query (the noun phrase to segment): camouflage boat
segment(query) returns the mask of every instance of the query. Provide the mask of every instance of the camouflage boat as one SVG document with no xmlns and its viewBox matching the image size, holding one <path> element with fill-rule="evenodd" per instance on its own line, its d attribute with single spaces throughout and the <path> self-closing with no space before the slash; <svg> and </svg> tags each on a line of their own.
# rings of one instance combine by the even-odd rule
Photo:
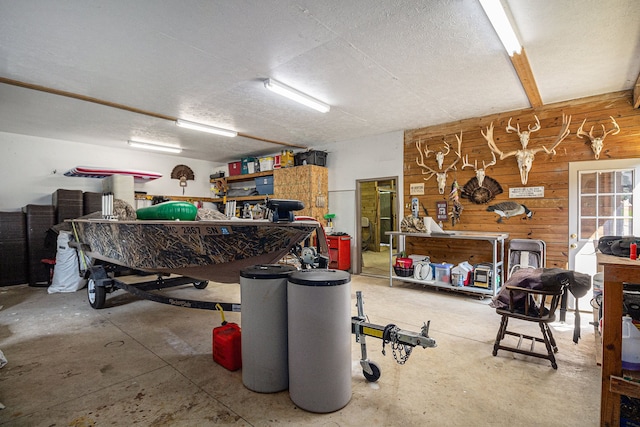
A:
<svg viewBox="0 0 640 427">
<path fill-rule="evenodd" d="M 157 273 L 173 273 L 201 280 L 211 280 L 219 282 L 238 282 L 240 270 L 251 265 L 275 263 L 282 259 L 294 247 L 309 238 L 315 230 L 319 241 L 318 253 L 328 256 L 328 249 L 321 224 L 314 220 L 299 220 L 288 222 L 272 222 L 268 220 L 234 220 L 192 221 L 141 220 L 118 221 L 102 219 L 70 219 L 77 242 L 85 254 L 95 259 L 138 270 Z"/>
</svg>

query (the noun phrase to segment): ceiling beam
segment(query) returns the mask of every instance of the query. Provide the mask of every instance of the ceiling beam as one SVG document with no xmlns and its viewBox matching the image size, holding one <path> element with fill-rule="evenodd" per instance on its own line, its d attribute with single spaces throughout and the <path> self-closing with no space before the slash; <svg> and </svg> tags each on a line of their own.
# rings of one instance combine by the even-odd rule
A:
<svg viewBox="0 0 640 427">
<path fill-rule="evenodd" d="M 520 54 L 514 53 L 510 58 L 524 90 L 532 108 L 542 107 L 543 103 L 534 78 L 524 47 L 523 47 Z"/>
<path fill-rule="evenodd" d="M 640 73 L 636 81 L 633 91 L 633 104 L 634 108 L 640 108 Z"/>
<path fill-rule="evenodd" d="M 0 83 L 29 89 L 66 97 L 122 110 L 134 113 L 174 122 L 178 119 L 171 116 L 140 109 L 133 107 L 84 95 L 43 86 L 24 82 L 3 77 L 0 77 Z M 238 136 L 268 143 L 297 148 L 308 149 L 307 146 L 272 140 L 238 132 Z"/>
</svg>

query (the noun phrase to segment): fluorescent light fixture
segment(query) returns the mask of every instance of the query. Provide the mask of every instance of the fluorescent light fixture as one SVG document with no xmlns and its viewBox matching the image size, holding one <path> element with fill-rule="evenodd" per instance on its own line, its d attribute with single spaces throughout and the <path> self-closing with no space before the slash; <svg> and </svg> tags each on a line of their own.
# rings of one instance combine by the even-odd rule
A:
<svg viewBox="0 0 640 427">
<path fill-rule="evenodd" d="M 134 148 L 166 152 L 171 153 L 181 153 L 182 149 L 180 147 L 170 146 L 158 144 L 151 143 L 141 142 L 129 140 L 128 145 Z"/>
<path fill-rule="evenodd" d="M 520 54 L 522 47 L 508 18 L 500 0 L 479 0 L 479 1 L 506 50 L 509 55 Z"/>
<path fill-rule="evenodd" d="M 230 130 L 216 127 L 193 122 L 188 121 L 180 119 L 176 119 L 176 125 L 180 127 L 191 129 L 223 136 L 231 137 L 235 137 L 238 133 L 235 131 Z"/>
<path fill-rule="evenodd" d="M 323 113 L 330 111 L 330 105 L 320 101 L 281 83 L 270 78 L 264 81 L 265 87 L 270 90 L 297 102 L 314 109 Z"/>
</svg>

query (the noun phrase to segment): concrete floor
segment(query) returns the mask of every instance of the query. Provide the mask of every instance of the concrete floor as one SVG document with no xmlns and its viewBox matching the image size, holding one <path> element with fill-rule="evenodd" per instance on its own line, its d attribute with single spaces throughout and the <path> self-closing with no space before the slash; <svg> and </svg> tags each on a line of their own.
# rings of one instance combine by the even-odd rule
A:
<svg viewBox="0 0 640 427">
<path fill-rule="evenodd" d="M 0 372 L 0 401 L 7 407 L 0 411 L 0 425 L 21 426 L 100 426 L 104 425 L 191 426 L 222 424 L 260 426 L 277 425 L 346 426 L 595 426 L 599 424 L 600 368 L 596 365 L 593 329 L 583 317 L 582 339 L 578 345 L 572 343 L 571 315 L 568 325 L 557 324 L 554 330 L 559 349 L 557 372 L 547 361 L 501 351 L 495 358 L 491 351 L 500 320 L 485 299 L 399 283 L 390 288 L 387 280 L 354 275 L 350 285 L 355 316 L 355 291 L 363 290 L 365 311 L 371 323 L 385 325 L 392 322 L 404 329 L 419 331 L 423 321 L 431 320 L 431 336 L 436 339 L 439 347 L 430 349 L 416 348 L 405 366 L 395 362 L 388 346 L 386 356 L 381 355 L 382 341 L 368 338 L 369 357 L 381 366 L 382 376 L 377 383 L 366 383 L 359 366 L 360 346 L 352 343 L 352 399 L 344 408 L 333 413 L 314 414 L 295 407 L 287 391 L 271 394 L 254 393 L 243 386 L 241 371 L 230 372 L 212 361 L 211 330 L 221 323 L 217 312 L 168 306 L 136 298 L 121 291 L 107 295 L 107 307 L 96 311 L 88 305 L 85 289 L 71 294 L 47 294 L 46 289 L 23 285 L 0 288 L 0 347 L 9 362 Z M 188 286 L 170 291 L 173 295 L 213 301 L 240 302 L 240 285 L 211 283 L 204 291 Z M 228 321 L 241 323 L 240 313 L 225 313 Z M 536 331 L 538 326 L 524 325 L 523 330 Z"/>
</svg>

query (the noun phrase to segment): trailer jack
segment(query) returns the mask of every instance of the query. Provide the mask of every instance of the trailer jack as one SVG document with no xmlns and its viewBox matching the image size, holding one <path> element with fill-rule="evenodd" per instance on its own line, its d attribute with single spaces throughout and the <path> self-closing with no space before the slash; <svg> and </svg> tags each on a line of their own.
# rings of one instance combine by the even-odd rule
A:
<svg viewBox="0 0 640 427">
<path fill-rule="evenodd" d="M 397 363 L 402 364 L 406 363 L 414 347 L 419 346 L 426 348 L 434 348 L 437 346 L 436 341 L 428 336 L 429 327 L 430 321 L 423 324 L 420 333 L 403 330 L 393 324 L 384 326 L 368 323 L 364 314 L 362 292 L 357 290 L 356 294 L 358 315 L 352 318 L 352 332 L 356 337 L 356 342 L 360 343 L 361 351 L 361 357 L 360 361 L 365 379 L 370 382 L 375 382 L 380 378 L 381 374 L 380 367 L 374 362 L 369 360 L 367 355 L 366 338 L 368 336 L 383 340 L 383 346 L 382 353 L 386 356 L 385 345 L 389 343 L 392 349 L 393 356 Z"/>
</svg>

